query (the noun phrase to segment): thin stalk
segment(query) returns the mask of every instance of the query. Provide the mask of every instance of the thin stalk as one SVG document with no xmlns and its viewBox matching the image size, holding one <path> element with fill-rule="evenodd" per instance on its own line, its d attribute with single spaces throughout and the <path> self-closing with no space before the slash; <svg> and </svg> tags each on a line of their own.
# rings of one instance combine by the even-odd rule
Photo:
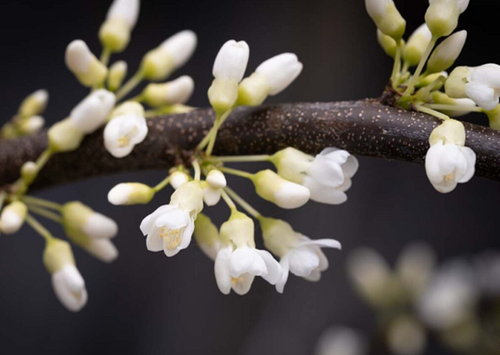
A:
<svg viewBox="0 0 500 355">
<path fill-rule="evenodd" d="M 233 156 L 217 157 L 217 160 L 223 163 L 235 163 L 252 162 L 256 162 L 269 161 L 270 157 L 270 155 L 251 155 L 249 156 Z"/>
<path fill-rule="evenodd" d="M 38 172 L 43 168 L 53 155 L 53 153 L 51 150 L 47 149 L 40 155 L 36 162 L 37 173 Z"/>
<path fill-rule="evenodd" d="M 257 219 L 261 217 L 262 215 L 254 208 L 240 196 L 230 188 L 226 187 L 224 190 L 232 199 L 244 209 L 251 215 L 255 218 Z"/>
<path fill-rule="evenodd" d="M 416 105 L 417 110 L 424 113 L 434 116 L 443 120 L 449 120 L 450 118 L 450 117 L 440 112 L 434 110 L 430 108 L 420 105 Z"/>
<path fill-rule="evenodd" d="M 34 218 L 30 215 L 28 214 L 26 218 L 26 222 L 39 234 L 43 237 L 44 237 L 47 242 L 49 242 L 54 239 L 54 238 L 49 231 Z"/>
<path fill-rule="evenodd" d="M 208 146 L 206 152 L 207 156 L 211 155 L 213 151 L 217 137 L 218 131 L 219 129 L 226 120 L 231 113 L 233 109 L 230 109 L 220 116 L 217 117 L 214 123 L 214 126 L 209 134 L 209 139 Z"/>
<path fill-rule="evenodd" d="M 117 91 L 116 95 L 116 102 L 120 101 L 126 96 L 140 84 L 144 78 L 144 74 L 142 70 L 139 70 L 134 76 L 129 79 L 126 84 L 124 84 L 122 88 Z"/>
<path fill-rule="evenodd" d="M 22 200 L 28 204 L 29 204 L 58 211 L 62 210 L 62 205 L 58 203 L 51 201 L 43 199 L 30 196 L 24 196 L 23 195 Z"/>
<path fill-rule="evenodd" d="M 194 176 L 194 178 L 196 181 L 200 181 L 201 177 L 201 168 L 199 163 L 198 160 L 194 160 L 192 163 L 193 168 L 195 173 Z"/>
<path fill-rule="evenodd" d="M 41 216 L 60 224 L 62 223 L 62 217 L 51 211 L 46 210 L 42 208 L 31 205 L 28 205 L 29 210 L 34 213 Z"/>
<path fill-rule="evenodd" d="M 253 174 L 241 170 L 230 168 L 225 167 L 221 167 L 218 169 L 222 172 L 223 172 L 241 177 L 246 178 L 251 178 Z"/>
<path fill-rule="evenodd" d="M 108 47 L 104 47 L 102 52 L 101 54 L 100 61 L 106 66 L 108 66 L 111 56 L 112 52 L 111 51 Z"/>
<path fill-rule="evenodd" d="M 433 49 L 436 44 L 437 38 L 433 37 L 430 42 L 426 49 L 412 78 L 411 78 L 407 88 L 403 96 L 407 96 L 411 95 L 418 80 L 431 53 Z"/>
<path fill-rule="evenodd" d="M 399 74 L 401 66 L 401 60 L 403 45 L 403 43 L 400 39 L 397 43 L 397 45 L 396 56 L 395 56 L 393 69 L 391 77 L 391 81 L 393 85 L 394 86 L 396 82 L 398 74 Z"/>
<path fill-rule="evenodd" d="M 460 111 L 469 112 L 477 112 L 481 113 L 485 111 L 480 107 L 474 107 L 459 105 L 436 104 L 426 104 L 426 107 L 436 110 Z"/>
<path fill-rule="evenodd" d="M 235 210 L 236 208 L 236 206 L 232 200 L 228 195 L 226 192 L 227 191 L 222 190 L 221 193 L 221 195 L 224 200 L 228 206 L 231 210 Z"/>
<path fill-rule="evenodd" d="M 171 178 L 172 177 L 168 176 L 163 180 L 160 183 L 151 189 L 156 193 L 160 191 L 164 188 L 170 183 Z"/>
</svg>

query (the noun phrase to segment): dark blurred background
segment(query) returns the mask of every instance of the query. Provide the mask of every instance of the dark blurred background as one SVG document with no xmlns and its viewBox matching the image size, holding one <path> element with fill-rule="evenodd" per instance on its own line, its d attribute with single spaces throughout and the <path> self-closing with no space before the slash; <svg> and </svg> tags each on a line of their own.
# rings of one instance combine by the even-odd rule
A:
<svg viewBox="0 0 500 355">
<path fill-rule="evenodd" d="M 16 235 L 0 237 L 0 354 L 99 354 L 103 353 L 148 354 L 283 354 L 294 355 L 311 354 L 322 331 L 329 326 L 339 324 L 368 331 L 375 326 L 372 314 L 356 295 L 345 273 L 345 257 L 358 246 L 370 246 L 380 251 L 393 262 L 405 245 L 414 240 L 424 240 L 436 249 L 441 260 L 458 255 L 467 256 L 481 251 L 500 247 L 497 224 L 500 184 L 477 177 L 445 197 L 432 189 L 422 166 L 360 157 L 361 166 L 345 205 L 329 206 L 312 203 L 299 210 L 286 212 L 256 198 L 248 183 L 239 179 L 230 180 L 242 194 L 269 215 L 290 220 L 296 229 L 313 238 L 334 237 L 342 242 L 344 251 L 326 251 L 331 264 L 320 283 L 309 283 L 295 277 L 289 279 L 284 295 L 280 295 L 261 279 L 256 280 L 250 293 L 244 297 L 222 295 L 216 286 L 212 263 L 194 246 L 174 258 L 148 252 L 138 227 L 143 217 L 168 200 L 169 191 L 160 194 L 149 206 L 122 208 L 109 206 L 106 196 L 110 188 L 122 181 L 158 182 L 167 172 L 140 172 L 85 181 L 38 192 L 38 196 L 63 202 L 78 199 L 120 222 L 121 233 L 115 241 L 122 255 L 113 265 L 101 264 L 80 250 L 75 250 L 78 266 L 86 281 L 90 297 L 88 305 L 78 315 L 66 311 L 55 299 L 49 277 L 41 262 L 43 240 L 27 227 Z M 285 51 L 296 52 L 306 68 L 290 89 L 272 100 L 282 102 L 352 100 L 380 95 L 389 76 L 392 64 L 377 45 L 374 25 L 366 14 L 363 1 L 328 0 L 216 1 L 187 0 L 143 1 L 140 19 L 128 51 L 114 58 L 125 59 L 134 71 L 145 52 L 179 30 L 192 29 L 199 35 L 199 46 L 193 59 L 175 75 L 190 74 L 198 85 L 191 105 L 207 106 L 206 91 L 212 79 L 211 68 L 218 49 L 228 39 L 246 40 L 251 48 L 250 71 L 267 58 Z M 83 38 L 95 53 L 100 52 L 97 32 L 111 1 L 3 0 L 0 6 L 0 72 L 2 123 L 12 116 L 23 98 L 36 89 L 45 88 L 50 91 L 51 101 L 45 117 L 49 123 L 62 119 L 86 93 L 65 67 L 63 57 L 66 45 L 73 39 Z M 489 13 L 500 13 L 500 3 L 496 1 L 473 0 L 467 12 L 461 16 L 459 28 L 469 30 L 468 44 L 458 64 L 477 65 L 487 62 L 500 62 L 498 47 L 500 29 L 495 21 L 485 20 Z M 400 1 L 396 4 L 407 20 L 410 32 L 423 22 L 428 0 Z M 222 204 L 208 213 L 218 222 L 224 221 L 229 214 Z M 449 354 L 436 345 L 428 354 Z M 60 229 L 51 225 L 57 236 L 62 237 Z"/>
</svg>

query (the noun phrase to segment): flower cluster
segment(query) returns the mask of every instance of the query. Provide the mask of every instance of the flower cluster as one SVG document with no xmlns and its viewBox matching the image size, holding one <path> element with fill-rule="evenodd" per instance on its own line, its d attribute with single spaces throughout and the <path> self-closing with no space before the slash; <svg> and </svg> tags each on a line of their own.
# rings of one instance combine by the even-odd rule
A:
<svg viewBox="0 0 500 355">
<path fill-rule="evenodd" d="M 453 33 L 457 28 L 460 15 L 467 9 L 470 0 L 430 0 L 423 24 L 405 42 L 402 38 L 406 29 L 406 23 L 396 8 L 393 0 L 366 0 L 366 9 L 378 28 L 377 37 L 380 44 L 386 53 L 394 59 L 394 67 L 390 84 L 392 96 L 396 105 L 404 109 L 410 109 L 433 115 L 444 122 L 430 136 L 430 148 L 427 155 L 425 167 L 430 181 L 438 192 L 447 193 L 455 189 L 457 183 L 466 183 L 474 176 L 476 156 L 474 152 L 466 146 L 466 134 L 464 126 L 458 121 L 451 120 L 450 116 L 456 118 L 472 112 L 483 112 L 489 117 L 491 128 L 500 129 L 500 65 L 488 64 L 478 67 L 457 67 L 447 74 L 463 50 L 468 33 L 464 30 Z"/>
<path fill-rule="evenodd" d="M 314 157 L 291 147 L 282 150 L 273 155 L 221 157 L 212 155 L 218 131 L 236 107 L 261 105 L 267 97 L 281 93 L 295 80 L 302 70 L 302 65 L 295 54 L 284 53 L 265 61 L 249 77 L 244 78 L 250 52 L 249 46 L 243 41 L 230 40 L 223 45 L 216 58 L 213 69 L 214 80 L 208 92 L 208 98 L 216 114 L 214 126 L 197 148 L 191 162 L 193 173 L 185 166 L 178 166 L 172 169 L 163 181 L 154 187 L 138 183 L 122 183 L 111 189 L 108 198 L 111 203 L 117 205 L 128 205 L 149 203 L 155 194 L 169 184 L 175 189 L 169 204 L 161 206 L 143 220 L 140 229 L 145 236 L 147 249 L 153 252 L 162 252 L 168 257 L 173 257 L 190 245 L 193 235 L 198 245 L 207 256 L 214 261 L 214 271 L 217 284 L 222 294 L 229 294 L 231 290 L 240 295 L 247 294 L 256 276 L 260 276 L 282 293 L 290 273 L 310 281 L 319 281 L 322 272 L 328 268 L 328 261 L 321 248 L 340 249 L 340 243 L 332 239 L 312 240 L 296 231 L 285 221 L 265 217 L 227 186 L 226 174 L 238 176 L 249 180 L 260 197 L 284 209 L 294 209 L 303 206 L 310 200 L 328 204 L 341 204 L 347 200 L 346 191 L 351 187 L 351 180 L 358 168 L 358 161 L 346 151 L 329 148 Z M 219 229 L 203 211 L 204 207 L 216 206 L 222 198 L 230 209 L 230 217 Z M 227 163 L 256 161 L 272 163 L 277 170 L 267 169 L 253 173 L 226 167 Z M 264 244 L 269 251 L 257 249 L 255 239 L 255 221 L 260 223 Z M 148 90 L 152 93 L 158 89 L 154 87 Z M 237 203 L 246 213 L 239 211 Z M 275 260 L 272 254 L 279 258 L 279 262 Z"/>
</svg>

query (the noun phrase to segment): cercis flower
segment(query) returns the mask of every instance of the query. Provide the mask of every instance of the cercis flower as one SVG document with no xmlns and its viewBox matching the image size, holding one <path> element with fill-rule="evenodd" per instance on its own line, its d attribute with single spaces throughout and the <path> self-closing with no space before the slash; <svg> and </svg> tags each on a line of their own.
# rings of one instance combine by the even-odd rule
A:
<svg viewBox="0 0 500 355">
<path fill-rule="evenodd" d="M 422 58 L 432 38 L 432 34 L 426 24 L 423 24 L 412 34 L 407 43 L 404 49 L 403 53 L 403 57 L 406 63 L 412 66 L 418 65 Z"/>
<path fill-rule="evenodd" d="M 37 116 L 43 113 L 47 106 L 49 98 L 49 94 L 46 90 L 40 89 L 42 90 L 38 90 L 27 97 L 22 103 L 19 109 L 19 115 L 24 118 L 28 117 Z"/>
<path fill-rule="evenodd" d="M 148 133 L 148 126 L 144 117 L 136 115 L 124 115 L 122 116 L 114 117 L 107 125 L 104 131 L 104 144 L 108 152 L 116 158 L 122 158 L 130 154 L 136 145 L 144 141 Z"/>
<path fill-rule="evenodd" d="M 260 105 L 269 95 L 273 96 L 278 94 L 287 88 L 300 74 L 303 68 L 296 55 L 292 53 L 283 53 L 267 60 L 260 65 L 251 76 L 242 81 L 239 86 L 238 99 L 238 103 L 242 105 L 255 106 Z"/>
<path fill-rule="evenodd" d="M 454 190 L 458 183 L 466 183 L 473 177 L 475 170 L 476 156 L 473 150 L 465 146 L 465 129 L 462 123 L 451 119 L 446 121 L 435 129 L 431 135 L 430 142 L 431 146 L 426 155 L 425 166 L 428 178 L 437 191 L 444 193 L 448 193 Z"/>
<path fill-rule="evenodd" d="M 177 104 L 183 104 L 187 102 L 192 95 L 194 88 L 194 82 L 192 78 L 188 76 L 181 76 L 175 80 L 162 84 L 150 84 L 146 87 L 141 96 L 148 105 L 152 107 L 158 107 Z"/>
<path fill-rule="evenodd" d="M 48 271 L 52 276 L 52 284 L 56 295 L 60 302 L 70 311 L 75 312 L 79 311 L 86 305 L 88 298 L 85 282 L 75 265 L 74 258 L 69 243 L 56 239 L 51 239 L 48 243 L 45 249 L 43 259 L 45 265 Z"/>
<path fill-rule="evenodd" d="M 72 124 L 85 134 L 89 134 L 94 132 L 102 126 L 113 110 L 116 100 L 115 95 L 109 91 L 101 89 L 93 92 L 72 110 L 69 118 Z"/>
<path fill-rule="evenodd" d="M 123 51 L 130 41 L 130 34 L 137 22 L 140 9 L 140 0 L 114 0 L 108 12 L 107 17 L 100 30 L 99 35 L 101 41 L 105 47 L 114 52 L 119 52 Z"/>
<path fill-rule="evenodd" d="M 254 223 L 249 217 L 233 209 L 230 219 L 222 225 L 220 233 L 221 243 L 215 262 L 215 274 L 217 283 L 220 290 L 223 294 L 229 294 L 231 289 L 241 296 L 249 292 L 255 276 L 260 276 L 274 286 L 281 278 L 282 272 L 281 267 L 269 252 L 256 249 L 254 239 Z"/>
<path fill-rule="evenodd" d="M 278 170 L 279 175 L 289 180 L 302 185 L 310 190 L 311 199 L 317 202 L 331 204 L 341 204 L 347 200 L 347 195 L 344 193 L 351 187 L 351 179 L 358 170 L 359 164 L 356 158 L 352 156 L 346 151 L 333 148 L 327 148 L 315 157 L 313 157 L 293 148 L 287 148 L 273 155 L 271 160 Z"/>
<path fill-rule="evenodd" d="M 154 196 L 155 193 L 152 188 L 146 185 L 139 183 L 122 183 L 117 185 L 110 190 L 108 194 L 108 200 L 111 204 L 116 205 L 124 205 L 145 204 L 149 203 Z"/>
<path fill-rule="evenodd" d="M 405 32 L 406 26 L 406 22 L 397 9 L 393 0 L 365 0 L 366 9 L 369 15 L 375 23 L 378 28 L 386 35 L 391 37 L 396 40 L 400 40 Z"/>
<path fill-rule="evenodd" d="M 469 4 L 469 0 L 429 0 L 430 5 L 426 13 L 425 18 L 427 24 L 435 39 L 436 38 L 450 35 L 457 27 L 460 14 L 466 10 Z"/>
<path fill-rule="evenodd" d="M 22 202 L 18 201 L 14 201 L 4 208 L 1 213 L 0 220 L 0 231 L 6 234 L 13 234 L 17 232 L 23 225 L 27 215 L 28 209 L 26 205 Z"/>
<path fill-rule="evenodd" d="M 102 83 L 105 79 L 108 73 L 108 69 L 104 64 L 100 62 L 90 50 L 84 41 L 80 40 L 75 40 L 69 44 L 66 50 L 66 56 L 65 58 L 68 69 L 75 75 L 82 85 L 89 87 Z"/>
<path fill-rule="evenodd" d="M 467 37 L 467 31 L 463 30 L 454 34 L 447 38 L 436 48 L 431 56 L 428 61 L 427 66 L 427 73 L 436 73 L 448 70 L 453 64 L 459 56 L 462 51 L 466 41 Z"/>
<path fill-rule="evenodd" d="M 174 256 L 184 249 L 188 247 L 191 241 L 194 230 L 194 223 L 198 214 L 203 210 L 203 192 L 199 182 L 194 181 L 183 184 L 175 191 L 171 198 L 170 204 L 162 206 L 142 221 L 140 228 L 143 234 L 147 236 L 146 243 L 148 250 L 154 252 L 163 251 L 169 257 Z"/>
<path fill-rule="evenodd" d="M 302 277 L 310 281 L 319 281 L 321 277 L 321 272 L 325 271 L 328 267 L 328 260 L 320 248 L 329 248 L 342 249 L 340 244 L 337 240 L 329 239 L 313 240 L 293 230 L 289 224 L 281 220 L 260 217 L 260 220 L 263 232 L 264 241 L 267 249 L 280 258 L 280 264 L 283 270 L 281 279 L 276 285 L 277 292 L 283 293 L 290 272 L 299 277 Z"/>
</svg>

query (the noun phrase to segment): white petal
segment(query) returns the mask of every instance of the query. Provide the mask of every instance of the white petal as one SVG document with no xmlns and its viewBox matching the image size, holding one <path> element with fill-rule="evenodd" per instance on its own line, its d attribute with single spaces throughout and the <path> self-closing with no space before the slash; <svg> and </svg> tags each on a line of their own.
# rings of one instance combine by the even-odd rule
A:
<svg viewBox="0 0 500 355">
<path fill-rule="evenodd" d="M 221 198 L 221 189 L 212 188 L 211 186 L 207 186 L 207 187 L 203 189 L 203 193 L 204 201 L 207 206 L 214 206 L 218 204 Z"/>
<path fill-rule="evenodd" d="M 122 183 L 117 185 L 110 190 L 108 194 L 108 200 L 111 204 L 116 205 L 123 205 L 127 204 L 129 200 L 129 196 L 134 190 L 132 186 L 128 184 L 124 183 Z"/>
<path fill-rule="evenodd" d="M 104 124 L 110 115 L 115 103 L 116 98 L 114 94 L 106 90 L 101 89 L 95 91 L 88 96 L 71 111 L 70 118 L 71 122 L 85 134 L 89 134 L 94 132 Z"/>
<path fill-rule="evenodd" d="M 83 232 L 92 238 L 102 239 L 103 238 L 112 238 L 116 236 L 118 232 L 118 226 L 115 221 L 99 213 L 93 213 L 88 219 L 86 224 L 82 228 Z"/>
<path fill-rule="evenodd" d="M 221 48 L 215 60 L 213 71 L 213 76 L 218 79 L 226 79 L 233 80 L 237 82 L 241 81 L 244 75 L 247 65 L 249 57 L 249 48 L 246 42 L 242 41 L 237 42 L 233 40 L 229 40 Z"/>
<path fill-rule="evenodd" d="M 289 262 L 288 257 L 286 254 L 282 259 L 281 257 L 280 264 L 282 269 L 281 278 L 277 284 L 276 283 L 276 288 L 277 292 L 282 293 L 284 292 L 284 288 L 287 282 L 289 275 Z"/>
<path fill-rule="evenodd" d="M 314 249 L 307 247 L 299 247 L 291 250 L 288 255 L 290 264 L 290 271 L 295 275 L 301 277 L 306 277 L 310 275 L 319 265 L 319 258 L 317 254 Z"/>
<path fill-rule="evenodd" d="M 88 71 L 93 55 L 84 41 L 80 40 L 75 40 L 69 44 L 66 50 L 65 57 L 66 64 L 69 69 L 73 72 L 78 73 L 85 73 Z"/>
<path fill-rule="evenodd" d="M 115 0 L 111 6 L 109 10 L 107 15 L 107 19 L 119 19 L 125 21 L 130 28 L 130 30 L 134 28 L 137 22 L 139 14 L 140 8 L 140 0 Z"/>
<path fill-rule="evenodd" d="M 498 95 L 493 88 L 491 88 L 483 84 L 470 82 L 472 83 L 466 84 L 466 93 L 469 98 L 476 102 L 477 105 L 489 111 L 494 109 L 499 103 L 499 99 Z"/>
<path fill-rule="evenodd" d="M 221 249 L 217 255 L 214 268 L 216 280 L 219 289 L 223 294 L 228 295 L 231 290 L 231 275 L 229 269 L 229 265 L 230 259 L 233 249 L 230 245 Z"/>
<path fill-rule="evenodd" d="M 106 126 L 104 133 L 104 144 L 109 153 L 118 159 L 126 156 L 133 150 L 134 146 L 144 141 L 148 133 L 148 127 L 145 118 L 137 115 L 124 115 L 113 118 Z"/>
<path fill-rule="evenodd" d="M 264 75 L 270 88 L 270 95 L 276 95 L 286 89 L 300 74 L 304 66 L 298 60 L 297 55 L 290 53 L 284 53 L 274 57 L 264 62 L 256 69 L 256 73 Z"/>
<path fill-rule="evenodd" d="M 267 275 L 268 271 L 266 265 L 264 261 L 257 253 L 255 249 L 248 247 L 239 247 L 232 253 L 229 265 L 230 275 L 235 278 L 239 277 L 244 274 L 247 273 L 257 276 Z"/>
<path fill-rule="evenodd" d="M 174 61 L 175 66 L 179 67 L 183 65 L 190 59 L 196 48 L 197 42 L 197 36 L 193 31 L 189 30 L 184 30 L 172 36 L 162 43 L 161 47 L 165 49 L 169 54 Z"/>
<path fill-rule="evenodd" d="M 151 230 L 147 236 L 146 241 L 146 243 L 147 249 L 152 252 L 156 252 L 163 251 L 163 240 L 160 236 L 161 230 L 155 227 L 152 231 Z"/>
<path fill-rule="evenodd" d="M 329 158 L 329 156 L 322 155 L 318 155 L 314 160 L 309 169 L 307 173 L 311 178 L 317 181 L 321 184 L 325 186 L 332 187 L 337 187 L 341 185 L 344 181 L 344 173 L 339 163 L 333 158 Z"/>
<path fill-rule="evenodd" d="M 299 247 L 304 246 L 315 245 L 320 247 L 324 247 L 338 249 L 342 249 L 341 244 L 341 243 L 336 240 L 332 239 L 324 239 L 314 240 L 307 238 L 307 240 L 301 241 L 298 245 Z"/>
<path fill-rule="evenodd" d="M 283 181 L 279 189 L 274 193 L 275 202 L 278 206 L 287 209 L 293 209 L 298 208 L 302 206 L 308 202 L 310 198 L 310 193 L 309 189 L 298 184 L 287 181 Z"/>
<path fill-rule="evenodd" d="M 187 226 L 191 220 L 191 218 L 188 212 L 176 207 L 173 208 L 173 209 L 166 211 L 161 214 L 156 218 L 154 223 L 156 227 L 161 228 L 165 227 L 174 230 L 178 230 Z"/>
<path fill-rule="evenodd" d="M 239 280 L 232 285 L 232 289 L 239 295 L 244 295 L 248 293 L 251 288 L 252 284 L 254 280 L 255 276 L 247 273 L 240 276 Z"/>
<path fill-rule="evenodd" d="M 24 221 L 18 214 L 10 210 L 6 209 L 1 212 L 0 229 L 3 233 L 8 234 L 13 234 L 19 231 L 22 226 Z"/>
<path fill-rule="evenodd" d="M 267 270 L 267 274 L 261 276 L 272 285 L 275 285 L 281 279 L 282 275 L 282 270 L 280 265 L 273 257 L 269 252 L 261 250 L 256 250 L 257 254 L 262 258 L 266 266 Z"/>
<path fill-rule="evenodd" d="M 341 204 L 347 201 L 347 196 L 344 192 L 339 189 L 334 188 L 330 188 L 320 184 L 314 180 L 308 177 L 304 178 L 304 186 L 308 188 L 310 192 L 311 196 L 311 200 L 321 203 L 336 205 Z"/>
<path fill-rule="evenodd" d="M 111 241 L 106 239 L 99 240 L 91 240 L 89 244 L 84 247 L 91 255 L 104 262 L 109 263 L 117 259 L 119 254 L 117 249 Z"/>
<path fill-rule="evenodd" d="M 140 226 L 141 232 L 145 235 L 149 234 L 153 228 L 155 224 L 155 220 L 162 214 L 166 212 L 170 211 L 176 208 L 175 206 L 169 205 L 163 205 L 156 210 L 151 214 L 145 218 L 143 220 Z"/>
<path fill-rule="evenodd" d="M 467 168 L 463 175 L 458 181 L 460 183 L 465 183 L 467 182 L 473 177 L 475 172 L 476 156 L 475 152 L 471 149 L 467 147 L 462 147 L 460 148 L 467 162 Z"/>
<path fill-rule="evenodd" d="M 84 281 L 77 269 L 72 265 L 65 265 L 63 269 L 57 272 L 52 275 L 52 282 L 55 293 L 60 302 L 70 311 L 76 312 L 82 309 L 85 305 L 87 303 L 88 297 Z"/>
</svg>

